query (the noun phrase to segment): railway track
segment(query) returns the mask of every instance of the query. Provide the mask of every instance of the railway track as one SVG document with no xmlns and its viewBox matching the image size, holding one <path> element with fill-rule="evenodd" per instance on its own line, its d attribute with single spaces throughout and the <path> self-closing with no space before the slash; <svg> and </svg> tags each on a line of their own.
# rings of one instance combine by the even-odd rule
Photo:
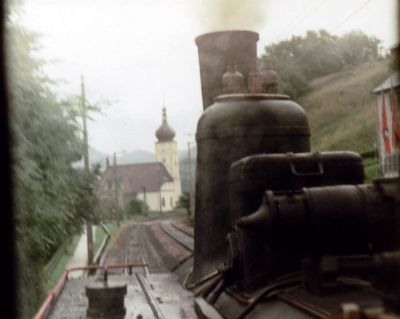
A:
<svg viewBox="0 0 400 319">
<path fill-rule="evenodd" d="M 185 232 L 180 228 L 177 227 L 174 222 L 170 220 L 165 220 L 167 221 L 161 221 L 160 224 L 162 230 L 169 236 L 179 244 L 190 252 L 193 253 L 194 249 L 194 238 L 189 233 Z"/>
<path fill-rule="evenodd" d="M 104 270 L 99 270 L 94 277 L 83 277 L 66 281 L 64 288 L 49 318 L 54 319 L 69 319 L 85 317 L 88 304 L 85 291 L 85 287 L 89 284 L 101 281 L 106 277 L 109 282 L 124 283 L 128 286 L 127 293 L 124 299 L 126 314 L 125 318 L 154 318 L 158 319 L 171 318 L 195 318 L 192 293 L 184 289 L 178 281 L 178 275 L 173 271 L 193 255 L 193 237 L 174 226 L 174 221 L 166 220 L 159 220 L 150 222 L 130 224 L 114 242 L 103 259 L 104 264 L 148 264 L 144 266 L 133 267 L 131 272 L 127 269 L 107 269 L 107 276 L 104 276 Z"/>
</svg>

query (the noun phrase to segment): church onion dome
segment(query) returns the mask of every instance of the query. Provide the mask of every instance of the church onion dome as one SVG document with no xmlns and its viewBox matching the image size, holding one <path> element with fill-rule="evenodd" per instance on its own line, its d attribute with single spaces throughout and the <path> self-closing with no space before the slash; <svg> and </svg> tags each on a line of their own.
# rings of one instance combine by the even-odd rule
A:
<svg viewBox="0 0 400 319">
<path fill-rule="evenodd" d="M 157 130 L 155 134 L 159 142 L 163 142 L 172 141 L 175 136 L 175 130 L 170 126 L 169 125 L 167 121 L 166 110 L 164 106 L 163 111 L 162 120 L 162 124 Z"/>
</svg>

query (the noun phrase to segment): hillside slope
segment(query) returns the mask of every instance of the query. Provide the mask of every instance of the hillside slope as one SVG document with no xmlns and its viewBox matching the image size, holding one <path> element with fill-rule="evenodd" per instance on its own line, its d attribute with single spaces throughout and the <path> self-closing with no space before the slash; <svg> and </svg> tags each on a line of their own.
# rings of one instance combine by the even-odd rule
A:
<svg viewBox="0 0 400 319">
<path fill-rule="evenodd" d="M 376 61 L 363 64 L 353 69 L 350 69 L 315 80 L 311 83 L 312 91 L 301 99 L 299 102 L 307 112 L 311 128 L 311 145 L 313 151 L 322 150 L 353 150 L 361 153 L 372 150 L 374 146 L 376 134 L 376 96 L 370 92 L 388 76 L 388 61 Z"/>
</svg>

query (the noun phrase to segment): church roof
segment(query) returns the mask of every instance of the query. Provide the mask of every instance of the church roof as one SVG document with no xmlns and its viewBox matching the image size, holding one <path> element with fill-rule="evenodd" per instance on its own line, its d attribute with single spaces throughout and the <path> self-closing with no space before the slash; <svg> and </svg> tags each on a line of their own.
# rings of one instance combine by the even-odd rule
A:
<svg viewBox="0 0 400 319">
<path fill-rule="evenodd" d="M 160 142 L 165 142 L 172 141 L 175 136 L 175 130 L 168 124 L 167 119 L 166 110 L 164 106 L 163 111 L 162 120 L 162 124 L 157 130 L 155 134 L 157 138 Z"/>
<path fill-rule="evenodd" d="M 173 182 L 172 178 L 166 169 L 163 163 L 157 162 L 153 162 L 151 163 L 140 163 L 124 165 L 117 165 L 116 170 L 117 176 L 121 187 L 124 194 L 136 194 L 142 192 L 145 186 L 146 192 L 158 192 L 163 184 L 167 182 Z M 103 189 L 107 188 L 108 183 L 114 183 L 114 167 L 109 165 L 104 172 L 101 184 L 101 188 Z"/>
</svg>

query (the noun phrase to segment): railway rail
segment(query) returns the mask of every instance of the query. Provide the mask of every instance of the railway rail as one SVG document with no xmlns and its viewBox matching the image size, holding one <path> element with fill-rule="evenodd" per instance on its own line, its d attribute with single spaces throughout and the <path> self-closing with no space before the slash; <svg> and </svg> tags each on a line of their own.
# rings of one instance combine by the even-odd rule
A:
<svg viewBox="0 0 400 319">
<path fill-rule="evenodd" d="M 52 290 L 35 319 L 57 319 L 61 318 L 68 319 L 85 317 L 89 305 L 85 290 L 87 286 L 106 280 L 110 283 L 127 284 L 127 293 L 124 298 L 126 313 L 125 318 L 195 318 L 192 293 L 182 287 L 173 271 L 192 256 L 194 240 L 192 236 L 175 226 L 175 221 L 165 220 L 143 223 L 136 223 L 131 225 L 121 234 L 107 254 L 102 260 L 103 265 L 82 267 L 67 270 L 54 290 Z M 169 245 L 173 244 L 175 250 L 181 251 L 180 256 L 187 256 L 177 262 L 172 270 L 164 264 L 162 253 L 156 243 L 155 235 L 161 235 L 160 242 L 165 244 L 163 240 L 168 239 Z M 76 270 L 96 271 L 95 276 L 83 277 L 72 279 L 68 274 Z"/>
<path fill-rule="evenodd" d="M 170 220 L 165 220 L 167 221 L 161 221 L 160 223 L 162 230 L 179 244 L 189 251 L 193 253 L 194 249 L 194 241 L 193 236 L 191 236 L 186 232 L 180 228 L 178 228 L 174 222 Z"/>
</svg>

